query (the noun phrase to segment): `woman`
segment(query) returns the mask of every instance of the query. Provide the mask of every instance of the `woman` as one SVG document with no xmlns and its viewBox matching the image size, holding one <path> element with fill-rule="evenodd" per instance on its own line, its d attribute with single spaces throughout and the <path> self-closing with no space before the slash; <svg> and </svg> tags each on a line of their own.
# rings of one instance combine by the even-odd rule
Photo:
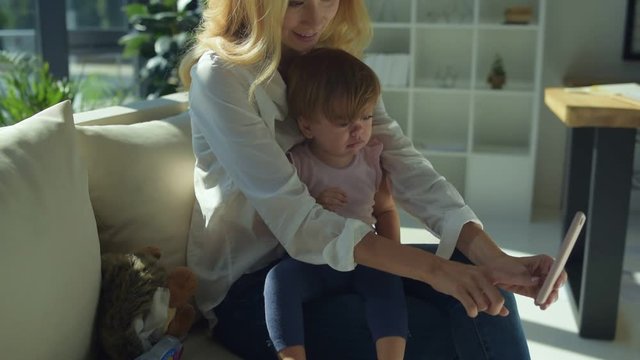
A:
<svg viewBox="0 0 640 360">
<path fill-rule="evenodd" d="M 265 271 L 286 252 L 293 258 L 313 264 L 327 264 L 338 270 L 348 271 L 360 264 L 405 277 L 407 294 L 439 306 L 449 319 L 457 354 L 461 358 L 475 358 L 483 353 L 497 358 L 514 359 L 529 357 L 512 294 L 499 291 L 498 286 L 530 297 L 534 296 L 553 260 L 545 255 L 517 259 L 505 254 L 482 229 L 481 223 L 452 186 L 417 152 L 379 102 L 374 112 L 374 135 L 383 142 L 382 164 L 391 181 L 395 200 L 442 237 L 436 255 L 418 248 L 400 245 L 373 233 L 368 225 L 358 220 L 344 218 L 322 208 L 308 193 L 285 156 L 285 151 L 302 140 L 294 121 L 287 119 L 286 80 L 283 76 L 291 59 L 316 47 L 337 47 L 360 57 L 371 36 L 370 23 L 362 0 L 211 0 L 207 3 L 196 45 L 181 63 L 181 79 L 189 87 L 194 151 L 196 155 L 195 180 L 196 198 L 188 248 L 188 264 L 199 276 L 198 305 L 210 322 L 225 343 L 247 359 L 269 350 L 265 347 L 251 353 L 266 332 L 263 328 L 261 295 Z M 466 256 L 475 265 L 448 260 L 455 249 Z M 548 301 L 540 306 L 544 309 L 557 299 L 557 289 L 567 278 L 563 273 Z M 229 318 L 229 314 L 250 313 L 259 324 L 242 322 L 245 318 Z M 239 344 L 229 343 L 231 338 L 238 338 Z M 346 322 L 339 330 L 350 329 Z M 287 358 L 286 350 L 280 357 Z"/>
</svg>

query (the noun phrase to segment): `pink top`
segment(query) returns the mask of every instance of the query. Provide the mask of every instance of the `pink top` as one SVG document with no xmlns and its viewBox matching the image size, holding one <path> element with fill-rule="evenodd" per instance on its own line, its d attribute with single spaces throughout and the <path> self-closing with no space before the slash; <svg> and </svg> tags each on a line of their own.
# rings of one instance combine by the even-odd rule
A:
<svg viewBox="0 0 640 360">
<path fill-rule="evenodd" d="M 360 151 L 356 155 L 353 161 L 347 166 L 343 168 L 337 168 L 329 166 L 316 157 L 311 151 L 307 143 L 300 144 L 292 148 L 289 153 L 289 157 L 296 169 L 301 180 L 307 187 L 311 195 L 315 198 L 327 188 L 338 187 L 347 194 L 347 204 L 336 213 L 345 217 L 358 219 L 368 224 L 372 225 L 377 222 L 373 215 L 374 196 L 378 189 L 382 178 L 382 172 L 380 164 L 380 157 L 383 147 L 382 143 L 373 139 Z"/>
</svg>

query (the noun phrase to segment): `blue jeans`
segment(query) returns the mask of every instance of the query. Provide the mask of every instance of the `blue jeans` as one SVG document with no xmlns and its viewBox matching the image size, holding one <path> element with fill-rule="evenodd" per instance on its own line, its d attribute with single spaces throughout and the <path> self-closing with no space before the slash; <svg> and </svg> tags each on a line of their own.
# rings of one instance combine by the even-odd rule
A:
<svg viewBox="0 0 640 360">
<path fill-rule="evenodd" d="M 356 293 L 360 295 L 363 301 L 367 322 L 374 342 L 383 337 L 396 336 L 406 338 L 408 332 L 406 304 L 401 277 L 360 265 L 350 272 L 340 272 L 327 265 L 314 265 L 303 262 L 287 257 L 271 268 L 267 275 L 264 290 L 266 322 L 272 343 L 277 351 L 296 345 L 304 345 L 304 324 L 303 305 L 313 299 L 334 294 Z"/>
<path fill-rule="evenodd" d="M 429 285 L 404 278 L 404 286 L 407 302 L 409 333 L 405 355 L 405 359 L 458 359 L 462 360 L 479 359 L 502 359 L 507 360 L 530 359 L 528 349 L 513 294 L 503 291 L 506 306 L 511 313 L 506 317 L 491 316 L 482 313 L 474 319 L 468 317 L 464 308 L 456 299 L 433 290 Z M 363 302 L 358 295 L 352 293 L 324 296 L 304 305 L 305 333 L 305 344 L 309 360 L 336 358 L 337 354 L 344 359 L 363 360 L 376 359 L 375 348 L 368 329 Z M 274 349 L 270 341 L 265 322 L 263 290 L 265 278 L 271 266 L 244 276 L 233 285 L 224 301 L 214 309 L 219 321 L 213 332 L 217 339 L 238 356 L 248 360 L 277 359 Z M 468 259 L 456 250 L 453 260 L 469 263 Z M 436 246 L 417 246 L 433 253 Z"/>
</svg>

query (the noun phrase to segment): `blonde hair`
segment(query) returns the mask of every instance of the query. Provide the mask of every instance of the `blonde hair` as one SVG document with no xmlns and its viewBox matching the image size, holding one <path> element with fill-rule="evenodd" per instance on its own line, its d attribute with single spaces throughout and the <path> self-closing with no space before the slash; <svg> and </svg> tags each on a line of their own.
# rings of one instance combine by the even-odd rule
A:
<svg viewBox="0 0 640 360">
<path fill-rule="evenodd" d="M 381 85 L 374 71 L 356 57 L 342 50 L 330 48 L 318 48 L 295 58 L 290 65 L 288 72 L 287 98 L 289 114 L 292 118 L 298 120 L 303 117 L 310 120 L 316 118 L 317 114 L 321 114 L 331 122 L 336 123 L 355 120 L 360 116 L 360 112 L 368 105 L 375 103 L 381 94 Z"/>
<path fill-rule="evenodd" d="M 191 83 L 190 69 L 206 51 L 212 50 L 223 59 L 231 64 L 246 65 L 260 64 L 258 75 L 250 87 L 248 96 L 251 98 L 257 86 L 269 80 L 276 73 L 281 57 L 281 36 L 283 19 L 290 0 L 207 0 L 204 5 L 203 16 L 196 34 L 195 43 L 182 59 L 179 69 L 179 75 L 184 88 L 188 88 Z M 318 46 L 340 48 L 360 58 L 372 35 L 370 20 L 363 0 L 342 0 L 334 18 L 321 35 Z"/>
</svg>

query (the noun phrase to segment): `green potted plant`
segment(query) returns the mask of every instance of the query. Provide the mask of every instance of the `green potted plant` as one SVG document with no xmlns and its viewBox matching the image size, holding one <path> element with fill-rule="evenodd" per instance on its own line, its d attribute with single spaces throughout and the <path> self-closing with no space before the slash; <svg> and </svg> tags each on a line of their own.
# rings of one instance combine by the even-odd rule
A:
<svg viewBox="0 0 640 360">
<path fill-rule="evenodd" d="M 123 56 L 128 57 L 135 57 L 138 63 L 137 70 L 141 97 L 152 98 L 172 93 L 177 91 L 179 84 L 177 73 L 177 68 L 182 55 L 189 45 L 192 37 L 193 31 L 200 21 L 201 11 L 198 0 L 149 0 L 148 3 L 133 3 L 123 7 L 131 25 L 131 31 L 120 39 L 120 44 L 124 45 Z"/>
<path fill-rule="evenodd" d="M 490 85 L 492 89 L 502 89 L 502 88 L 506 82 L 506 73 L 505 71 L 502 57 L 496 53 L 493 62 L 492 62 L 490 71 L 487 78 L 487 81 Z"/>
<path fill-rule="evenodd" d="M 66 78 L 62 79 L 55 79 L 49 71 L 49 64 L 36 56 L 24 53 L 16 53 L 4 51 L 0 51 L 0 126 L 12 125 L 66 99 L 73 100 L 79 88 L 76 83 Z"/>
<path fill-rule="evenodd" d="M 56 79 L 49 71 L 49 64 L 36 55 L 17 52 L 0 51 L 0 126 L 6 126 L 14 124 L 64 100 L 72 100 L 74 111 L 85 111 L 104 106 L 116 105 L 124 102 L 130 95 L 129 89 L 124 88 L 122 84 L 115 84 L 112 80 L 96 74 L 84 75 L 60 79 Z"/>
</svg>

